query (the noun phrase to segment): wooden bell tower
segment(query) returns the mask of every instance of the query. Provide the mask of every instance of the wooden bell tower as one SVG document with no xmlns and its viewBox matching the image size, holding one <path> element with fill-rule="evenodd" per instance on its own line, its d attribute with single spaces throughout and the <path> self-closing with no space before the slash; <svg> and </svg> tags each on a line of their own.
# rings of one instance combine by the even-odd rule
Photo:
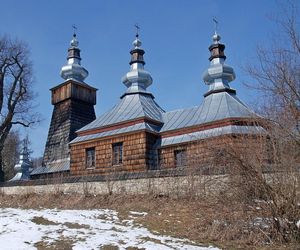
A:
<svg viewBox="0 0 300 250">
<path fill-rule="evenodd" d="M 96 118 L 94 108 L 95 103 L 96 105 L 96 93 L 97 89 L 90 86 L 83 81 L 88 75 L 88 71 L 81 66 L 80 50 L 78 47 L 78 43 L 75 33 L 71 41 L 71 46 L 68 50 L 67 64 L 61 68 L 61 75 L 65 80 L 63 83 L 51 89 L 52 103 L 54 106 L 49 130 L 43 158 L 43 166 L 50 171 L 47 171 L 50 173 L 63 170 L 67 171 L 70 164 L 70 157 L 69 142 L 76 137 L 76 131 L 91 122 Z"/>
</svg>

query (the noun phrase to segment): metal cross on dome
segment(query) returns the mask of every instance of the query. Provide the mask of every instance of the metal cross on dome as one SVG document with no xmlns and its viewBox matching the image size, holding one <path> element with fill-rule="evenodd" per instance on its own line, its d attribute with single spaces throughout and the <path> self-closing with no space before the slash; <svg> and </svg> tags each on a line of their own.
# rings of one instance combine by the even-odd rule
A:
<svg viewBox="0 0 300 250">
<path fill-rule="evenodd" d="M 73 31 L 73 36 L 76 37 L 77 26 L 74 24 L 72 25 Z"/>
<path fill-rule="evenodd" d="M 138 24 L 133 25 L 135 26 L 136 30 L 136 36 L 138 39 L 139 35 L 139 32 L 140 28 Z"/>
<path fill-rule="evenodd" d="M 217 35 L 218 22 L 216 18 L 213 18 L 213 22 L 215 23 L 215 32 Z"/>
</svg>

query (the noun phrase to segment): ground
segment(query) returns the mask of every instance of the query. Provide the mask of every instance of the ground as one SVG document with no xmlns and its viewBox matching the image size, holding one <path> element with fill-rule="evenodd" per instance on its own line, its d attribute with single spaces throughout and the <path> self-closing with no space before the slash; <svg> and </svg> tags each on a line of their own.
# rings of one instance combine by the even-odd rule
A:
<svg viewBox="0 0 300 250">
<path fill-rule="evenodd" d="M 0 242 L 8 242 L 7 236 L 20 235 L 18 224 L 26 229 L 26 234 L 22 239 L 28 239 L 26 245 L 28 250 L 30 246 L 39 249 L 73 249 L 91 249 L 88 244 L 92 242 L 92 247 L 98 249 L 126 249 L 130 250 L 139 249 L 199 249 L 211 246 L 222 249 L 299 249 L 296 244 L 283 245 L 272 242 L 268 237 L 265 230 L 269 225 L 263 210 L 262 204 L 251 205 L 247 204 L 241 204 L 217 200 L 197 199 L 182 197 L 153 196 L 105 195 L 98 196 L 90 195 L 80 195 L 56 193 L 57 194 L 40 195 L 30 194 L 15 196 L 0 195 L 0 209 L 1 216 L 0 225 L 1 229 Z M 39 235 L 32 240 L 33 235 Z"/>
<path fill-rule="evenodd" d="M 2 250 L 15 249 L 109 249 L 125 249 L 129 250 L 140 249 L 178 249 L 203 250 L 208 248 L 199 246 L 188 240 L 184 239 L 180 239 L 151 232 L 147 229 L 134 223 L 136 217 L 146 216 L 146 213 L 142 213 L 133 211 L 130 212 L 130 219 L 122 220 L 118 217 L 118 213 L 114 210 L 103 209 L 91 210 L 76 210 L 42 209 L 38 210 L 28 209 L 4 208 L 0 210 L 1 215 L 0 228 L 0 241 Z M 218 249 L 209 247 L 212 250 Z"/>
</svg>

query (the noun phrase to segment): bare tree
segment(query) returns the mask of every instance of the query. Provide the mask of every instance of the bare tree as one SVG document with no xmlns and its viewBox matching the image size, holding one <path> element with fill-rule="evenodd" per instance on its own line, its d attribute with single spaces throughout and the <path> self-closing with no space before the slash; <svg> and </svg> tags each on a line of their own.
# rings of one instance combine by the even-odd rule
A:
<svg viewBox="0 0 300 250">
<path fill-rule="evenodd" d="M 248 84 L 251 88 L 256 88 L 264 95 L 263 111 L 265 116 L 278 124 L 281 128 L 281 133 L 293 140 L 300 146 L 300 41 L 299 32 L 300 28 L 299 11 L 296 1 L 290 1 L 284 2 L 282 13 L 272 18 L 276 22 L 278 29 L 271 39 L 267 47 L 259 47 L 257 50 L 257 63 L 246 67 L 246 70 L 255 81 L 256 85 Z"/>
<path fill-rule="evenodd" d="M 223 147 L 213 149 L 222 153 L 222 157 L 215 159 L 215 164 L 227 165 L 226 172 L 229 178 L 226 182 L 228 190 L 223 194 L 222 198 L 225 202 L 232 201 L 244 204 L 262 209 L 262 215 L 266 220 L 267 226 L 261 229 L 267 241 L 292 242 L 299 241 L 299 230 L 296 226 L 300 216 L 299 204 L 300 198 L 300 174 L 297 170 L 299 159 L 297 148 L 297 144 L 293 141 L 289 140 L 284 141 L 271 129 L 260 134 L 235 136 L 231 138 L 224 139 Z"/>
<path fill-rule="evenodd" d="M 233 194 L 244 201 L 254 202 L 258 200 L 262 201 L 266 214 L 272 221 L 268 234 L 270 238 L 286 242 L 299 241 L 299 231 L 296 225 L 300 215 L 299 209 L 300 195 L 300 175 L 299 171 L 300 163 L 300 41 L 299 32 L 300 28 L 299 11 L 295 1 L 284 2 L 283 10 L 277 17 L 273 17 L 278 29 L 266 47 L 258 47 L 257 52 L 257 62 L 245 68 L 256 84 L 247 84 L 256 89 L 264 96 L 262 106 L 263 115 L 270 121 L 266 124 L 267 132 L 249 143 L 249 138 L 241 138 L 241 143 L 248 147 L 232 147 L 225 149 L 225 154 L 231 162 L 231 182 Z"/>
<path fill-rule="evenodd" d="M 15 175 L 14 168 L 15 164 L 18 162 L 19 158 L 20 149 L 21 143 L 20 137 L 18 131 L 17 131 L 12 130 L 9 134 L 6 139 L 3 150 L 2 154 L 3 156 L 2 161 L 3 159 L 3 169 L 5 176 L 5 180 L 9 180 L 10 179 Z"/>
<path fill-rule="evenodd" d="M 38 121 L 38 117 L 37 114 L 33 112 L 33 101 L 34 95 L 32 89 L 33 78 L 32 73 L 32 64 L 29 58 L 30 56 L 29 50 L 26 44 L 18 40 L 14 40 L 6 36 L 0 38 L 0 116 L 0 174 L 0 181 L 3 181 L 4 176 L 3 175 L 2 158 L 4 145 L 8 135 L 12 127 L 17 124 L 27 127 Z"/>
</svg>

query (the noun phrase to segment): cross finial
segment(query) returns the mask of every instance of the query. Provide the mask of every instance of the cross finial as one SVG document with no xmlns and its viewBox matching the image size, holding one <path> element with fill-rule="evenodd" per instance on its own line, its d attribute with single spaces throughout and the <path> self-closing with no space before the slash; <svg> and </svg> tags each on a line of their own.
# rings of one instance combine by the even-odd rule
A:
<svg viewBox="0 0 300 250">
<path fill-rule="evenodd" d="M 216 18 L 214 16 L 213 21 L 215 24 L 215 34 L 217 34 L 218 24 L 218 22 Z"/>
<path fill-rule="evenodd" d="M 22 142 L 23 146 L 23 153 L 26 154 L 30 153 L 29 151 L 29 147 L 30 141 L 29 140 L 28 133 L 25 138 L 24 138 Z"/>
<path fill-rule="evenodd" d="M 140 37 L 139 36 L 139 32 L 140 28 L 138 24 L 133 25 L 135 26 L 136 30 L 136 38 Z"/>
<path fill-rule="evenodd" d="M 72 25 L 73 31 L 73 37 L 76 37 L 77 26 L 74 24 Z"/>
</svg>

